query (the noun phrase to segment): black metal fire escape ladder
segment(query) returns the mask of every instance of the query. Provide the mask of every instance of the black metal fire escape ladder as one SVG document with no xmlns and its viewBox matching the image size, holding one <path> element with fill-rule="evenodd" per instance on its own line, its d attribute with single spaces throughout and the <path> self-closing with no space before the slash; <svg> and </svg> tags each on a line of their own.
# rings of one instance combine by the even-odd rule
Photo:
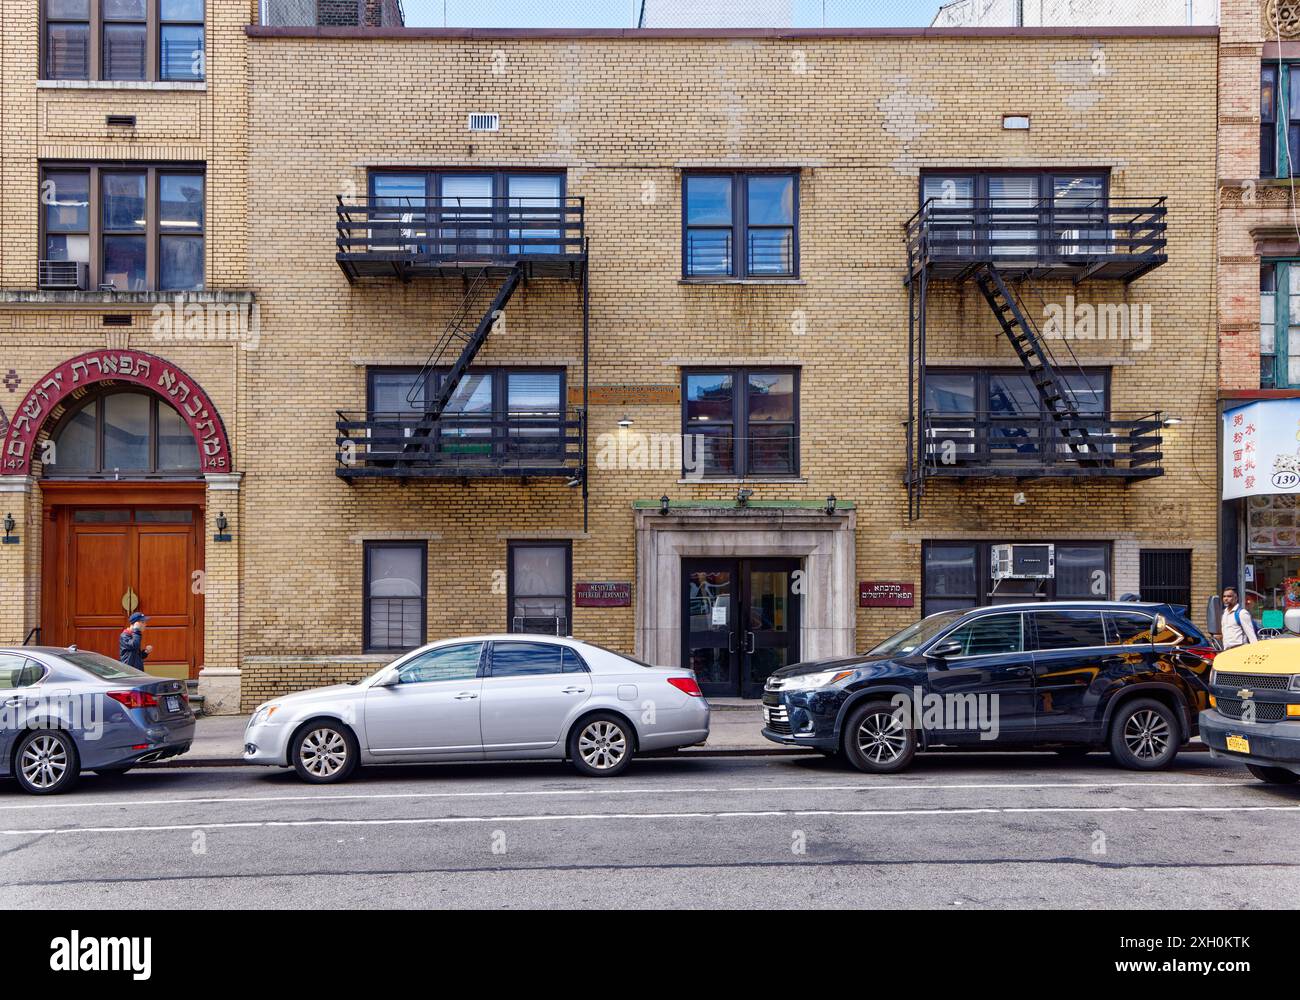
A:
<svg viewBox="0 0 1300 1000">
<path fill-rule="evenodd" d="M 524 273 L 523 264 L 517 264 L 508 273 L 485 308 L 483 302 L 490 287 L 487 267 L 480 270 L 470 282 L 465 294 L 407 396 L 408 403 L 414 406 L 424 397 L 425 401 L 423 416 L 411 429 L 410 441 L 405 450 L 419 452 L 433 432 L 463 377 L 467 372 L 503 310 L 522 281 Z M 459 353 L 438 382 L 438 372 L 458 347 Z M 473 329 L 468 328 L 476 316 L 477 322 Z"/>
<path fill-rule="evenodd" d="M 1064 442 L 1075 454 L 1095 456 L 1098 452 L 1069 389 L 1059 375 L 1053 358 L 1040 333 L 1029 319 L 993 264 L 985 263 L 974 270 L 972 277 L 991 309 L 1038 392 L 1044 411 L 1059 425 Z M 1096 465 L 1096 459 L 1080 461 L 1080 465 Z"/>
</svg>

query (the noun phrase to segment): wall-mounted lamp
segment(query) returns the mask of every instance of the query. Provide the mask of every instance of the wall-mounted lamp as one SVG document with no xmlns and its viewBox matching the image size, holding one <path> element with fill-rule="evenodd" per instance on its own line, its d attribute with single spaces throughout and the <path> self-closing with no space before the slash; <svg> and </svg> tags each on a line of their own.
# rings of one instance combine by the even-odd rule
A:
<svg viewBox="0 0 1300 1000">
<path fill-rule="evenodd" d="M 217 532 L 213 537 L 214 542 L 228 542 L 232 541 L 232 535 L 228 532 L 229 524 L 224 512 L 219 512 L 215 521 Z"/>
<path fill-rule="evenodd" d="M 1183 422 L 1181 417 L 1172 415 L 1165 418 L 1162 423 L 1165 428 L 1171 428 L 1179 425 Z"/>
<path fill-rule="evenodd" d="M 828 516 L 834 516 L 837 506 L 837 499 L 835 495 L 831 494 L 826 499 L 824 508 L 825 512 Z"/>
<path fill-rule="evenodd" d="M 16 527 L 16 522 L 11 513 L 7 513 L 3 521 L 3 527 L 4 531 L 3 544 L 17 544 L 20 540 L 19 536 L 13 534 Z"/>
<path fill-rule="evenodd" d="M 626 429 L 632 426 L 633 422 L 632 418 L 625 415 L 618 421 L 618 426 L 621 428 Z"/>
<path fill-rule="evenodd" d="M 666 493 L 660 499 L 660 507 L 659 511 L 660 515 L 665 516 L 670 513 L 670 499 Z"/>
</svg>

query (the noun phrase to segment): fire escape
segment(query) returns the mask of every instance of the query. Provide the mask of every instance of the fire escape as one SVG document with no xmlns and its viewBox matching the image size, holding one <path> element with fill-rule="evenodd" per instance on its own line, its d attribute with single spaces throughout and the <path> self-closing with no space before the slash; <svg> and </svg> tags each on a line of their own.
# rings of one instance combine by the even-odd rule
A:
<svg viewBox="0 0 1300 1000">
<path fill-rule="evenodd" d="M 366 479 L 466 479 L 484 477 L 561 478 L 582 489 L 585 521 L 587 502 L 587 421 L 589 334 L 588 244 L 581 197 L 550 199 L 408 199 L 398 205 L 391 199 L 337 200 L 337 261 L 350 283 L 371 279 L 447 279 L 459 281 L 463 292 L 408 393 L 406 411 L 337 414 L 337 475 L 349 482 Z M 582 314 L 583 368 L 580 407 L 561 399 L 559 409 L 473 413 L 459 404 L 464 379 L 488 338 L 498 329 L 507 304 L 522 285 L 545 280 L 575 283 Z"/>
<path fill-rule="evenodd" d="M 1063 204 L 1049 199 L 1028 206 L 1020 200 L 962 198 L 928 200 L 905 225 L 909 264 L 906 282 L 909 300 L 909 388 L 907 474 L 909 520 L 919 519 L 929 478 L 982 478 L 1109 477 L 1129 481 L 1161 475 L 1161 413 L 1099 414 L 1082 408 L 1069 383 L 1070 374 L 1081 370 L 1067 339 L 1062 341 L 1066 358 L 1058 359 L 1011 283 L 1050 279 L 1133 282 L 1166 261 L 1166 209 L 1163 198 L 1142 204 Z M 926 385 L 926 325 L 931 285 L 937 281 L 957 288 L 969 281 L 979 290 L 1034 388 L 1041 408 L 1035 416 L 983 412 L 955 413 L 929 407 Z"/>
</svg>

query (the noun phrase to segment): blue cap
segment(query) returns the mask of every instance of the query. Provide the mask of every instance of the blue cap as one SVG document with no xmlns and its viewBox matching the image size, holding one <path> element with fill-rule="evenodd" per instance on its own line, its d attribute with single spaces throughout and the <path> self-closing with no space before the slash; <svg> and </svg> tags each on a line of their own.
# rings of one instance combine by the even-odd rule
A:
<svg viewBox="0 0 1300 1000">
<path fill-rule="evenodd" d="M 133 624 L 139 621 L 148 621 L 148 618 L 143 613 L 135 612 L 129 617 L 129 624 Z"/>
</svg>

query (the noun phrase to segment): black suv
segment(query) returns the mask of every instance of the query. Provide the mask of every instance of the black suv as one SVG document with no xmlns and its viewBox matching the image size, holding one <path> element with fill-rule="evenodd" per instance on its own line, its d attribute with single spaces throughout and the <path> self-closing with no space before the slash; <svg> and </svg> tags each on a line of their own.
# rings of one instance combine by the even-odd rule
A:
<svg viewBox="0 0 1300 1000">
<path fill-rule="evenodd" d="M 995 606 L 934 614 L 898 633 L 863 656 L 791 665 L 770 675 L 763 695 L 764 736 L 776 742 L 814 748 L 828 754 L 842 752 L 861 771 L 889 774 L 906 768 L 917 751 L 940 745 L 1004 748 L 1051 747 L 1068 756 L 1104 747 L 1125 767 L 1150 771 L 1170 765 L 1183 742 L 1195 734 L 1199 712 L 1208 706 L 1208 678 L 1216 648 L 1188 619 L 1184 608 L 1163 604 L 1123 602 L 1054 602 Z"/>
</svg>

